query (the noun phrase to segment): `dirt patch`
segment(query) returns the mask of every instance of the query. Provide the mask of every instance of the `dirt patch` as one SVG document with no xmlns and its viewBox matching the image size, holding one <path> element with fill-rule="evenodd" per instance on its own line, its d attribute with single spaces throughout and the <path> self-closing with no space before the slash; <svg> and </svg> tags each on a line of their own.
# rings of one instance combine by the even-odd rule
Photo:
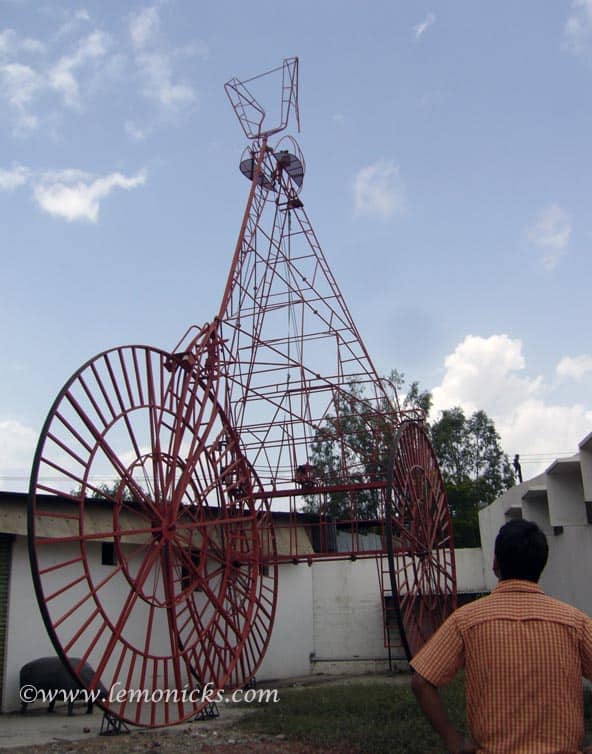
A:
<svg viewBox="0 0 592 754">
<path fill-rule="evenodd" d="M 308 745 L 287 740 L 282 736 L 244 735 L 233 731 L 200 731 L 193 728 L 184 728 L 179 731 L 141 731 L 123 735 L 106 737 L 95 737 L 73 741 L 56 740 L 47 744 L 3 749 L 9 754 L 79 754 L 105 754 L 106 748 L 109 754 L 192 754 L 197 752 L 204 754 L 357 754 L 357 750 L 353 749 L 312 747 Z"/>
</svg>

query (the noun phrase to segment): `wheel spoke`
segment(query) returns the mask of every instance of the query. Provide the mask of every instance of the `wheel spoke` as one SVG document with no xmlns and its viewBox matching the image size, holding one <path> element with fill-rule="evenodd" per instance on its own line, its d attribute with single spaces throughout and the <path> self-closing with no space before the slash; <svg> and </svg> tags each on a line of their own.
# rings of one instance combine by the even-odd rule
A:
<svg viewBox="0 0 592 754">
<path fill-rule="evenodd" d="M 391 477 L 393 506 L 392 525 L 400 544 L 389 558 L 392 593 L 398 595 L 401 631 L 405 634 L 405 644 L 410 658 L 433 633 L 454 607 L 456 600 L 456 584 L 451 519 L 443 483 L 432 447 L 421 425 L 413 421 L 405 421 L 398 430 L 389 469 Z"/>
<path fill-rule="evenodd" d="M 45 623 L 55 647 L 64 654 L 82 656 L 95 670 L 92 683 L 124 689 L 194 688 L 209 682 L 220 689 L 246 685 L 265 654 L 275 614 L 278 572 L 275 564 L 262 568 L 263 550 L 273 562 L 276 553 L 273 523 L 263 502 L 256 506 L 253 493 L 263 491 L 257 477 L 241 450 L 241 445 L 218 400 L 219 385 L 215 343 L 209 346 L 213 331 L 207 331 L 207 341 L 194 343 L 193 360 L 142 346 L 117 348 L 96 357 L 74 374 L 55 401 L 42 431 L 31 479 L 29 532 L 35 588 Z M 125 700 L 105 703 L 110 711 L 128 722 L 153 727 L 176 723 L 194 716 L 206 702 L 164 704 Z M 105 571 L 100 559 L 111 544 L 113 562 Z"/>
</svg>

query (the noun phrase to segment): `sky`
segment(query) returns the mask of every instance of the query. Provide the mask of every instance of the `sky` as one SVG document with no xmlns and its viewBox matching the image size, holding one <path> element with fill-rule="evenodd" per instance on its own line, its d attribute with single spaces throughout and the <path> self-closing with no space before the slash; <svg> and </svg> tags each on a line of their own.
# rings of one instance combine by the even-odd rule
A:
<svg viewBox="0 0 592 754">
<path fill-rule="evenodd" d="M 40 0 L 0 0 L 0 323 L 0 489 L 25 491 L 38 434 L 51 404 L 68 377 L 94 355 L 116 345 L 145 344 L 171 350 L 190 324 L 203 324 L 217 313 L 249 186 L 237 169 L 246 142 L 222 87 L 232 77 L 246 78 L 277 66 L 286 57 L 299 56 L 301 133 L 296 135 L 307 163 L 301 199 L 378 372 L 385 375 L 395 368 L 434 393 L 433 420 L 444 409 L 459 405 L 468 413 L 482 408 L 493 418 L 508 456 L 520 453 L 525 478 L 540 472 L 556 457 L 576 452 L 578 442 L 592 430 L 592 351 L 586 318 L 592 278 L 592 0 L 499 2 L 303 1 L 297 4 L 218 2 L 44 2 Z"/>
</svg>

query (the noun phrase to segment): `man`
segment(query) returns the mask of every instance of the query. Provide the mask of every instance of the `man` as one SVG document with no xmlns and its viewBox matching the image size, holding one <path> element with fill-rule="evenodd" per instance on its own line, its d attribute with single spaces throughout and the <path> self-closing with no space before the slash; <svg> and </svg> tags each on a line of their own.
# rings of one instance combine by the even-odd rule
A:
<svg viewBox="0 0 592 754">
<path fill-rule="evenodd" d="M 580 754 L 584 734 L 582 676 L 592 679 L 592 619 L 572 606 L 546 596 L 537 584 L 548 558 L 547 538 L 535 523 L 523 520 L 513 520 L 501 527 L 495 542 L 493 569 L 500 582 L 490 595 L 458 609 L 411 661 L 413 671 L 412 688 L 423 711 L 451 754 L 474 752 L 481 754 Z M 467 740 L 451 725 L 437 689 L 450 681 L 461 667 L 465 669 L 467 719 L 471 740 Z M 592 754 L 591 747 L 584 750 L 584 754 Z"/>
</svg>

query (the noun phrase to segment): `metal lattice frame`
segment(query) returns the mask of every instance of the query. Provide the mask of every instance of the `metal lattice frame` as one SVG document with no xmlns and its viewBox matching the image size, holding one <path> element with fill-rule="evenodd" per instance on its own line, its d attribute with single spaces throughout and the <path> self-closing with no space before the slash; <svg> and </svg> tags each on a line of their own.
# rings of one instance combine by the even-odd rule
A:
<svg viewBox="0 0 592 754">
<path fill-rule="evenodd" d="M 278 563 L 288 560 L 388 556 L 392 593 L 399 598 L 401 633 L 409 654 L 425 640 L 454 605 L 454 563 L 450 516 L 435 460 L 419 412 L 401 413 L 395 392 L 379 378 L 327 262 L 300 198 L 305 161 L 291 136 L 270 143 L 294 115 L 298 121 L 297 58 L 269 73 L 282 77 L 280 123 L 267 125 L 265 111 L 244 82 L 232 79 L 225 89 L 249 143 L 239 165 L 251 186 L 218 315 L 203 328 L 190 328 L 171 353 L 144 346 L 118 347 L 93 358 L 72 376 L 54 403 L 41 434 L 31 477 L 29 515 L 30 556 L 36 591 L 48 631 L 60 656 L 77 678 L 80 670 L 67 661 L 73 655 L 94 666 L 96 673 L 89 687 L 121 685 L 156 692 L 163 688 L 198 692 L 209 684 L 219 689 L 243 686 L 252 679 L 265 653 L 276 612 Z M 187 701 L 103 702 L 110 713 L 128 722 L 156 727 L 193 718 L 208 702 L 186 692 Z M 337 458 L 332 476 L 314 467 L 314 449 L 321 436 Z M 98 573 L 92 557 L 103 546 L 112 546 L 113 562 Z M 304 499 L 317 501 L 304 532 L 301 512 Z M 287 532 L 275 528 L 270 505 L 280 508 Z M 351 439 L 352 418 L 367 440 L 362 448 Z M 368 526 L 381 533 L 371 548 L 361 542 Z M 330 498 L 337 493 L 344 501 L 336 521 Z M 374 503 L 372 518 L 359 501 L 370 494 Z M 387 461 L 387 446 L 394 443 L 394 455 Z M 109 478 L 109 489 L 98 483 Z"/>
</svg>

